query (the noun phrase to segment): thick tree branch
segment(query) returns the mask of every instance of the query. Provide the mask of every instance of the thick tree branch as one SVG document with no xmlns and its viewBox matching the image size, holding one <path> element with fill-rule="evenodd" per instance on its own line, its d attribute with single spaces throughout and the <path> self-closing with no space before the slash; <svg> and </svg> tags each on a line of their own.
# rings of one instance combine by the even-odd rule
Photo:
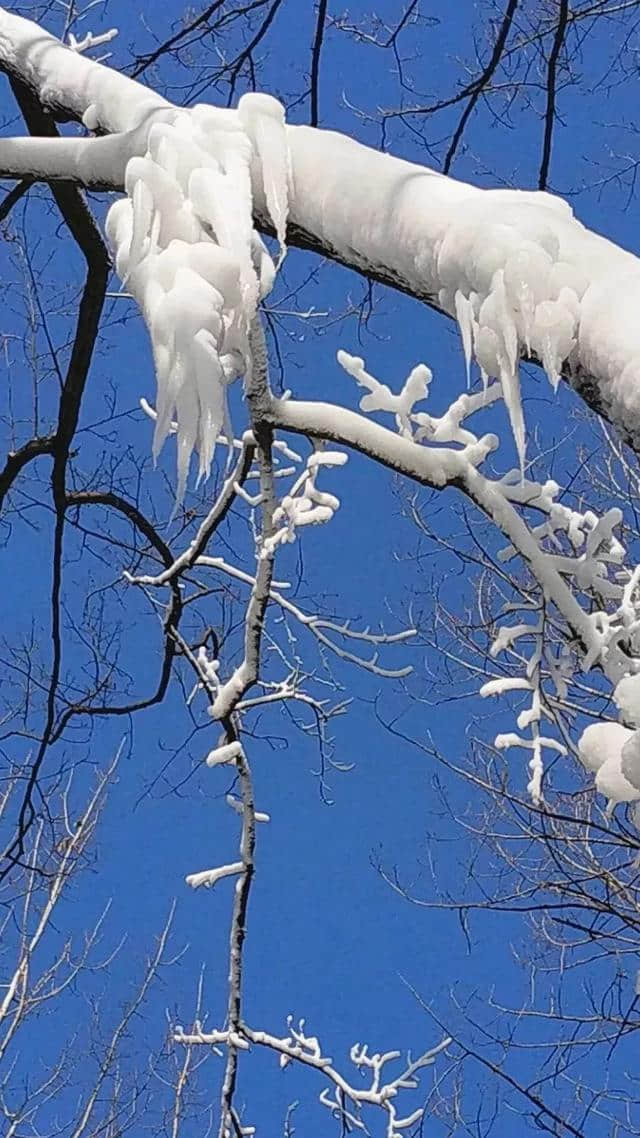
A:
<svg viewBox="0 0 640 1138">
<path fill-rule="evenodd" d="M 439 252 L 446 234 L 475 210 L 479 225 L 501 215 L 502 202 L 526 207 L 534 223 L 552 227 L 559 244 L 559 258 L 587 278 L 587 289 L 582 299 L 580 332 L 570 380 L 582 398 L 599 413 L 605 415 L 634 447 L 640 447 L 638 416 L 628 413 L 626 391 L 619 390 L 619 376 L 640 354 L 617 290 L 624 280 L 626 298 L 640 294 L 640 264 L 637 258 L 581 226 L 557 200 L 515 191 L 483 191 L 416 165 L 374 151 L 345 136 L 308 127 L 289 126 L 287 130 L 294 186 L 289 213 L 289 240 L 400 289 L 451 316 L 454 312 L 439 272 Z M 127 160 L 137 149 L 142 154 L 150 117 L 174 114 L 170 104 L 128 78 L 69 51 L 35 25 L 0 9 L 0 66 L 11 75 L 22 74 L 52 112 L 78 118 L 90 109 L 92 122 L 102 131 L 123 131 L 119 138 L 57 140 L 54 147 L 45 140 L 4 140 L 0 146 L 0 175 L 50 180 L 76 178 L 88 184 L 122 188 Z M 268 229 L 259 163 L 255 163 L 254 202 L 258 224 Z M 589 334 L 597 321 L 597 334 Z"/>
</svg>

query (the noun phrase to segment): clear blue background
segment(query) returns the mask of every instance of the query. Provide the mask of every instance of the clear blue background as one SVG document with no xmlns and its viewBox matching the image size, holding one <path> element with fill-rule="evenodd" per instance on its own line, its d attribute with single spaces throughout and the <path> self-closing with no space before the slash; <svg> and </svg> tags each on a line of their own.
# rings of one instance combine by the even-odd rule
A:
<svg viewBox="0 0 640 1138">
<path fill-rule="evenodd" d="M 331 724 L 335 758 L 353 770 L 327 773 L 330 792 L 321 794 L 318 748 L 275 710 L 265 715 L 249 748 L 259 809 L 269 811 L 272 824 L 260 828 L 246 952 L 245 1017 L 251 1025 L 284 1035 L 286 1014 L 302 1017 L 346 1075 L 350 1044 L 365 1040 L 374 1049 L 423 1050 L 442 1035 L 411 989 L 466 1041 L 478 1037 L 464 1011 L 466 1000 L 489 1028 L 488 993 L 516 1007 L 528 999 L 527 975 L 512 949 L 529 935 L 518 918 L 475 917 L 468 943 L 455 913 L 419 909 L 405 902 L 384 882 L 374 863 L 394 868 L 418 896 L 462 895 L 474 844 L 448 815 L 473 810 L 469 789 L 427 754 L 386 731 L 380 721 L 397 719 L 405 733 L 435 746 L 455 763 L 462 760 L 475 734 L 489 741 L 511 718 L 433 687 L 428 674 L 436 664 L 430 649 L 420 644 L 384 653 L 389 666 L 412 662 L 417 670 L 409 685 L 387 682 L 337 664 L 335 676 L 354 699 L 346 715 Z M 148 1049 L 159 1049 L 170 1023 L 190 1024 L 199 972 L 204 966 L 207 1025 L 221 1026 L 226 1002 L 226 956 L 232 885 L 224 881 L 212 893 L 188 891 L 185 874 L 235 859 L 238 821 L 224 803 L 228 775 L 201 767 L 217 736 L 199 696 L 193 705 L 199 731 L 192 737 L 181 690 L 174 684 L 164 704 L 127 722 L 103 722 L 64 751 L 64 756 L 102 765 L 125 737 L 125 753 L 103 817 L 92 865 L 74 886 L 59 924 L 81 931 L 112 900 L 103 940 L 105 952 L 127 937 L 112 965 L 89 981 L 101 999 L 100 1025 L 105 1029 L 134 987 L 174 896 L 177 900 L 172 941 L 180 960 L 164 971 L 125 1045 L 125 1066 L 145 1068 Z M 344 469 L 328 475 L 323 482 L 343 503 L 331 525 L 305 535 L 302 546 L 284 554 L 293 579 L 300 566 L 299 600 L 372 625 L 383 619 L 390 632 L 409 622 L 411 598 L 428 611 L 437 588 L 451 605 L 472 599 L 472 582 L 453 558 L 414 559 L 419 537 L 402 514 L 403 495 L 392 476 L 355 455 Z M 434 370 L 433 408 L 444 408 L 465 383 L 462 355 L 456 329 L 408 299 L 376 289 L 376 307 L 366 327 L 354 312 L 337 320 L 282 318 L 279 343 L 285 364 L 284 382 L 298 397 L 330 399 L 357 408 L 358 391 L 334 360 L 338 346 L 365 356 L 373 373 L 397 390 L 412 365 L 423 359 Z M 141 395 L 153 401 L 154 383 L 146 334 L 128 301 L 115 297 L 108 308 L 108 333 L 94 364 L 79 437 L 89 467 L 102 450 L 124 454 L 121 478 L 133 480 L 144 456 L 150 495 L 161 487 L 162 470 L 172 476 L 173 454 L 165 455 L 158 473 L 147 460 L 152 429 L 139 413 L 93 429 L 114 390 L 119 412 L 134 410 Z M 570 194 L 580 218 L 628 247 L 637 247 L 635 211 L 618 187 L 598 188 L 592 136 L 598 122 L 633 118 L 632 88 L 620 88 L 607 100 L 560 93 L 568 128 L 558 123 L 550 181 L 556 191 Z M 391 54 L 329 29 L 322 58 L 320 122 L 377 146 L 380 127 L 357 113 L 398 105 L 399 91 Z M 453 174 L 484 184 L 535 187 L 542 129 L 536 105 L 515 110 L 513 127 L 499 128 L 485 109 L 475 117 Z M 14 524 L 12 554 L 4 573 L 8 641 L 25 637 L 33 620 L 40 649 L 46 659 L 51 516 L 29 502 L 27 489 L 21 507 L 37 528 Z M 298 1134 L 328 1134 L 336 1124 L 313 1103 L 324 1082 L 312 1073 L 280 1071 L 272 1055 L 242 1057 L 239 1100 L 260 1135 L 280 1135 L 288 1104 L 299 1098 Z M 477 5 L 422 5 L 435 18 L 431 27 L 407 31 L 408 69 L 422 95 L 449 93 L 462 76 L 457 56 L 473 57 L 471 29 Z M 262 54 L 261 86 L 292 105 L 290 121 L 305 121 L 309 104 L 298 101 L 313 33 L 313 4 L 284 0 Z M 355 275 L 292 250 L 269 306 L 340 314 L 361 301 L 364 285 Z M 127 66 L 130 46 L 147 51 L 173 29 L 182 8 L 111 0 L 105 11 L 99 6 L 77 33 L 118 25 L 112 63 Z M 569 478 L 579 442 L 593 438 L 564 389 L 554 400 L 544 378 L 530 373 L 525 406 L 529 423 L 543 432 L 540 450 L 565 442 L 559 473 Z M 159 629 L 142 595 L 118 587 L 123 649 L 135 690 L 152 690 L 159 661 L 150 648 Z M 471 1133 L 485 1134 L 499 1086 L 480 1066 L 464 1066 L 465 1110 Z M 121 565 L 95 540 L 106 561 L 71 562 L 65 580 L 70 605 L 89 587 L 118 577 Z M 43 1022 L 32 1058 L 48 1062 L 61 1037 L 60 1022 L 88 1024 L 85 997 L 71 993 L 60 1019 Z M 524 1101 L 514 1095 L 493 1120 L 492 1138 L 517 1138 L 532 1125 Z M 205 1133 L 200 1105 L 217 1101 L 221 1061 L 213 1057 L 199 1076 L 198 1110 L 181 1134 Z M 432 160 L 416 135 L 396 124 L 389 130 L 389 150 L 422 163 Z M 460 526 L 456 496 L 449 492 L 429 507 L 438 533 L 449 534 Z M 589 76 L 608 49 L 605 29 L 584 44 L 580 67 Z M 61 243 L 55 247 L 49 285 L 78 276 Z M 506 1065 L 518 1079 L 535 1075 L 536 1057 L 513 1050 Z M 623 131 L 598 129 L 598 157 L 629 144 Z M 425 128 L 437 154 L 460 108 Z M 178 101 L 191 75 L 164 62 L 159 76 L 176 84 L 168 93 Z M 30 239 L 37 269 L 49 262 L 48 237 L 38 246 L 38 211 Z M 72 1098 L 92 1060 L 79 1054 L 68 1092 Z M 573 1092 L 560 1084 L 548 1093 L 559 1113 Z M 152 1119 L 161 1110 L 163 1087 L 151 1077 Z M 425 1134 L 450 1133 L 448 1121 L 426 1118 Z M 525 765 L 515 752 L 512 778 L 525 789 Z M 314 267 L 319 273 L 292 301 L 285 298 Z M 398 17 L 397 4 L 387 0 L 376 9 L 391 22 Z M 602 1067 L 586 1058 L 584 1074 L 598 1084 Z M 349 7 L 352 23 L 368 18 L 366 3 Z M 607 1125 L 592 1121 L 589 1135 L 608 1134 Z M 369 1116 L 373 1133 L 382 1133 L 382 1117 Z M 406 1098 L 407 1112 L 422 1101 L 420 1093 Z M 16 211 L 30 225 L 32 203 Z M 440 1076 L 450 1064 L 444 1057 L 435 1069 Z M 7 120 L 5 134 L 22 129 Z M 441 1089 L 451 1101 L 451 1079 Z"/>
</svg>

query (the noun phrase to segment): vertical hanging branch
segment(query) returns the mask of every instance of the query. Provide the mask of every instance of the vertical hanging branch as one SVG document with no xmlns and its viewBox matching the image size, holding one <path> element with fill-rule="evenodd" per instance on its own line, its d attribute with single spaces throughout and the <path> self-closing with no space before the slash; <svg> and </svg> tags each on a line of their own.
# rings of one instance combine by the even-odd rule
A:
<svg viewBox="0 0 640 1138">
<path fill-rule="evenodd" d="M 55 516 L 51 603 L 52 663 L 45 722 L 38 749 L 27 776 L 23 800 L 18 817 L 15 836 L 4 851 L 1 859 L 6 863 L 0 873 L 0 881 L 23 856 L 25 835 L 35 818 L 33 799 L 38 777 L 51 739 L 55 720 L 57 695 L 62 663 L 61 601 L 63 540 L 67 502 L 66 493 L 67 466 L 98 331 L 110 267 L 109 257 L 100 233 L 80 191 L 74 185 L 52 183 L 51 190 L 57 205 L 86 262 L 87 271 L 70 358 L 60 397 L 57 427 L 53 439 L 45 440 L 46 445 L 35 448 L 34 453 L 52 453 L 51 487 Z M 57 137 L 55 124 L 25 84 L 12 76 L 11 86 L 28 128 L 34 136 Z"/>
<path fill-rule="evenodd" d="M 312 52 L 310 78 L 310 101 L 311 105 L 309 125 L 314 127 L 318 125 L 319 119 L 319 86 L 320 64 L 327 14 L 327 0 L 319 0 L 317 14 L 315 31 Z"/>
<path fill-rule="evenodd" d="M 245 645 L 243 661 L 225 687 L 233 708 L 258 677 L 264 618 L 272 581 L 275 551 L 271 546 L 275 500 L 272 454 L 273 430 L 266 420 L 270 399 L 266 344 L 259 315 L 253 319 L 250 336 L 251 364 L 247 380 L 247 398 L 257 449 L 257 460 L 259 468 L 262 521 L 257 571 L 245 618 Z M 248 903 L 254 872 L 256 817 L 250 766 L 242 747 L 238 744 L 235 762 L 239 777 L 241 794 L 242 828 L 240 848 L 242 870 L 236 885 L 230 935 L 229 960 L 229 993 L 227 1019 L 228 1043 L 226 1067 L 222 1087 L 219 1138 L 230 1138 L 230 1122 L 238 1136 L 243 1132 L 233 1106 L 233 1097 L 237 1080 L 238 1058 L 238 1043 L 242 1021 L 243 948 L 245 939 Z M 227 740 L 231 743 L 237 740 L 236 730 L 229 717 L 227 724 Z"/>
<path fill-rule="evenodd" d="M 273 431 L 266 345 L 260 320 L 258 316 L 253 320 L 250 334 L 251 366 L 246 382 L 246 391 L 251 420 L 251 427 L 256 443 L 256 459 L 259 467 L 262 522 L 258 561 L 254 584 L 246 611 L 243 660 L 230 677 L 219 689 L 211 709 L 212 717 L 225 722 L 248 689 L 256 682 L 258 676 L 264 616 L 271 590 L 275 549 L 271 540 L 274 533 L 274 513 L 276 505 L 272 452 Z"/>
<path fill-rule="evenodd" d="M 270 400 L 266 346 L 258 316 L 253 321 L 250 338 L 251 358 L 247 374 L 246 391 L 260 477 L 261 534 L 258 540 L 256 574 L 246 610 L 243 659 L 226 683 L 219 685 L 216 676 L 214 680 L 205 660 L 195 656 L 180 638 L 181 649 L 190 659 L 211 702 L 211 714 L 223 725 L 225 742 L 208 756 L 207 765 L 231 764 L 237 769 L 241 799 L 229 798 L 229 804 L 241 815 L 240 860 L 227 865 L 189 875 L 186 882 L 193 887 L 211 887 L 224 877 L 237 876 L 230 931 L 228 985 L 227 1022 L 220 1041 L 226 1044 L 227 1054 L 221 1094 L 219 1138 L 229 1138 L 245 1133 L 233 1104 L 238 1072 L 238 1051 L 248 1046 L 242 1034 L 243 949 L 246 935 L 248 903 L 255 869 L 256 821 L 268 819 L 265 815 L 256 814 L 250 766 L 239 739 L 239 717 L 236 710 L 244 694 L 258 680 L 265 611 L 271 590 L 275 549 L 273 542 L 275 495 L 272 450 L 273 430 L 268 420 Z M 183 1038 L 180 1028 L 175 1035 L 179 1041 Z"/>
<path fill-rule="evenodd" d="M 229 945 L 229 986 L 227 1016 L 228 1043 L 226 1064 L 222 1087 L 219 1138 L 230 1138 L 231 1130 L 230 1123 L 237 1135 L 243 1132 L 233 1105 L 233 1098 L 237 1080 L 239 1041 L 246 1050 L 246 1043 L 240 1040 L 242 1017 L 243 950 L 246 933 L 248 903 L 255 867 L 256 815 L 250 767 L 243 749 L 238 743 L 235 763 L 240 782 L 242 827 L 240 846 L 241 872 L 236 884 Z"/>
</svg>

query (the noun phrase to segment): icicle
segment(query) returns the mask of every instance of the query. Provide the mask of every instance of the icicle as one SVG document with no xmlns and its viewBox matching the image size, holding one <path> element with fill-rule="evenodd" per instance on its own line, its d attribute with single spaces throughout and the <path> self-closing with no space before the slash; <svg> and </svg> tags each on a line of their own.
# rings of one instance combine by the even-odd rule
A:
<svg viewBox="0 0 640 1138">
<path fill-rule="evenodd" d="M 249 366 L 248 331 L 258 303 L 272 287 L 275 271 L 273 261 L 253 225 L 252 161 L 260 160 L 265 198 L 284 255 L 290 174 L 290 165 L 282 106 L 269 96 L 245 96 L 238 111 L 201 107 L 153 118 L 147 137 L 147 154 L 130 158 L 125 171 L 126 200 L 114 204 L 107 217 L 106 228 L 120 279 L 126 280 L 139 303 L 151 335 L 158 389 L 153 449 L 154 460 L 169 432 L 177 434 L 178 502 L 184 493 L 192 450 L 199 450 L 199 479 L 208 476 L 217 439 L 222 430 L 232 439 L 225 387 Z"/>
<path fill-rule="evenodd" d="M 576 320 L 570 310 L 558 301 L 545 300 L 536 305 L 534 323 L 531 334 L 531 348 L 536 352 L 555 391 L 560 380 L 562 364 L 575 346 L 574 334 L 576 326 Z"/>
<path fill-rule="evenodd" d="M 196 335 L 193 342 L 195 375 L 200 407 L 198 442 L 199 460 L 198 482 L 209 475 L 216 441 L 225 420 L 225 404 L 226 400 L 222 369 L 214 338 L 210 332 L 202 328 Z"/>
<path fill-rule="evenodd" d="M 242 96 L 238 105 L 238 113 L 245 130 L 254 143 L 261 163 L 263 188 L 270 217 L 275 227 L 280 249 L 279 266 L 286 253 L 286 233 L 289 197 L 290 159 L 283 108 L 278 100 L 268 95 L 249 93 Z"/>
<path fill-rule="evenodd" d="M 144 181 L 140 179 L 135 184 L 132 196 L 133 220 L 133 229 L 131 243 L 129 251 L 129 272 L 138 265 L 141 260 L 150 236 L 154 211 L 154 202 L 152 194 Z"/>
<path fill-rule="evenodd" d="M 530 353 L 531 349 L 531 336 L 534 325 L 536 305 L 548 295 L 547 288 L 549 275 L 552 264 L 551 258 L 545 250 L 528 242 L 523 242 L 522 246 L 509 258 L 504 268 L 504 282 L 507 295 L 519 325 L 520 336 Z"/>
<path fill-rule="evenodd" d="M 519 373 L 517 369 L 513 370 L 503 365 L 500 371 L 500 379 L 502 387 L 504 401 L 506 405 L 513 434 L 519 461 L 521 476 L 524 477 L 524 470 L 526 450 L 526 436 L 521 397 Z"/>
<path fill-rule="evenodd" d="M 458 289 L 454 295 L 455 312 L 461 335 L 465 360 L 467 390 L 470 386 L 470 367 L 473 345 L 474 312 L 472 302 Z"/>
</svg>

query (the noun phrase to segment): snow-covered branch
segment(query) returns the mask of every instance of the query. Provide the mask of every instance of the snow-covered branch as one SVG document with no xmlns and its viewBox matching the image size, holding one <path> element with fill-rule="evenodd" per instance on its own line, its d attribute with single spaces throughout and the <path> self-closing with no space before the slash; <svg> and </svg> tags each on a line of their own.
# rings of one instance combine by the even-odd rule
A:
<svg viewBox="0 0 640 1138">
<path fill-rule="evenodd" d="M 350 1060 L 363 1078 L 363 1084 L 355 1086 L 337 1069 L 332 1058 L 324 1054 L 318 1038 L 307 1033 L 303 1019 L 294 1027 L 293 1016 L 288 1016 L 288 1034 L 283 1037 L 252 1028 L 243 1022 L 232 1029 L 186 1033 L 179 1027 L 173 1037 L 179 1042 L 189 1045 L 198 1044 L 248 1049 L 250 1045 L 264 1047 L 279 1055 L 282 1069 L 290 1063 L 299 1063 L 319 1071 L 329 1084 L 319 1095 L 319 1101 L 343 1127 L 356 1129 L 364 1133 L 369 1133 L 363 1118 L 363 1108 L 380 1108 L 387 1116 L 384 1138 L 404 1138 L 403 1132 L 420 1122 L 424 1115 L 424 1107 L 419 1106 L 402 1116 L 398 1109 L 398 1097 L 404 1092 L 418 1089 L 418 1072 L 434 1064 L 436 1059 L 452 1042 L 448 1037 L 415 1059 L 409 1055 L 397 1075 L 386 1074 L 388 1065 L 401 1061 L 401 1052 L 396 1050 L 370 1053 L 368 1045 L 356 1043 L 350 1049 Z"/>
<path fill-rule="evenodd" d="M 467 360 L 473 355 L 484 372 L 501 382 L 521 458 L 526 444 L 519 394 L 518 356 L 534 354 L 555 386 L 563 369 L 586 398 L 602 410 L 632 442 L 640 436 L 640 348 L 634 315 L 640 296 L 640 264 L 635 256 L 582 226 L 564 201 L 547 193 L 510 190 L 482 190 L 366 147 L 346 136 L 313 128 L 288 126 L 285 134 L 292 191 L 288 205 L 289 238 L 425 300 L 458 321 Z M 191 124 L 222 121 L 243 126 L 243 112 L 202 107 L 182 113 L 146 88 L 65 47 L 34 24 L 0 8 L 0 67 L 28 83 L 46 108 L 63 117 L 84 118 L 91 129 L 120 133 L 117 139 L 2 140 L 0 170 L 5 176 L 52 178 L 77 177 L 93 185 L 108 175 L 114 188 L 124 187 L 130 162 L 145 158 L 154 129 L 158 139 L 178 125 L 183 158 L 190 144 Z M 251 207 L 260 224 L 268 223 L 281 233 L 283 204 L 273 213 L 279 195 L 265 173 L 265 164 L 282 164 L 282 149 L 274 133 L 247 103 L 244 125 L 257 142 L 250 172 Z"/>
</svg>

